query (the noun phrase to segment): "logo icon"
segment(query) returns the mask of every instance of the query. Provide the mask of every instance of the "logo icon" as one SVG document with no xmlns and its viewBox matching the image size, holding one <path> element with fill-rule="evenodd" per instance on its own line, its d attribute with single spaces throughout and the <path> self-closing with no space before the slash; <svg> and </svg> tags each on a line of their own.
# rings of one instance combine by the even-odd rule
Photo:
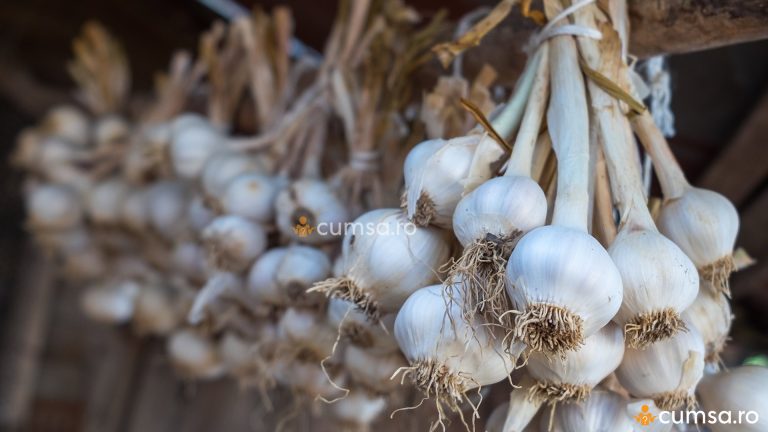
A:
<svg viewBox="0 0 768 432">
<path fill-rule="evenodd" d="M 308 220 L 306 216 L 300 216 L 298 220 L 299 224 L 295 225 L 293 229 L 296 235 L 303 238 L 309 236 L 316 229 L 308 224 Z"/>
<path fill-rule="evenodd" d="M 645 426 L 649 425 L 655 421 L 657 417 L 655 417 L 651 412 L 650 414 L 648 405 L 643 405 L 641 408 L 641 413 L 634 417 L 635 420 L 642 425 Z"/>
</svg>

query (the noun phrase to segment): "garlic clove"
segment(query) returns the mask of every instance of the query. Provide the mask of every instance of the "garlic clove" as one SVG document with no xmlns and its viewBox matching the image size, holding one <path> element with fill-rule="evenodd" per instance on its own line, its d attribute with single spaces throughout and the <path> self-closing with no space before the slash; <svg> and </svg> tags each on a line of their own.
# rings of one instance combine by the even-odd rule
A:
<svg viewBox="0 0 768 432">
<path fill-rule="evenodd" d="M 29 226 L 35 230 L 64 230 L 74 228 L 83 220 L 83 210 L 80 196 L 71 188 L 65 186 L 53 184 L 48 184 L 35 187 L 28 196 L 26 202 Z"/>
</svg>

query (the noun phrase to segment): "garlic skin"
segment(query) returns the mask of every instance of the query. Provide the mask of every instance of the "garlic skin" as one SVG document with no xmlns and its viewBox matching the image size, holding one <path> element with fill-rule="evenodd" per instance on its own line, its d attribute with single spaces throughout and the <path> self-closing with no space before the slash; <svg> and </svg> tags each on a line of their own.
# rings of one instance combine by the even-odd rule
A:
<svg viewBox="0 0 768 432">
<path fill-rule="evenodd" d="M 478 134 L 446 140 L 440 139 L 423 142 L 410 151 L 404 165 L 404 172 L 406 192 L 406 206 L 408 219 L 419 226 L 433 225 L 450 230 L 454 211 L 464 191 L 463 181 L 469 174 L 474 153 L 482 136 Z"/>
<path fill-rule="evenodd" d="M 346 347 L 344 354 L 344 367 L 354 382 L 377 394 L 389 394 L 395 392 L 401 385 L 399 380 L 391 379 L 394 374 L 402 367 L 407 367 L 408 363 L 399 351 L 395 351 L 384 354 L 351 345 Z"/>
<path fill-rule="evenodd" d="M 266 249 L 267 243 L 266 234 L 261 225 L 252 222 L 238 216 L 230 215 L 216 217 L 203 231 L 201 237 L 210 261 L 216 268 L 224 270 L 241 271 L 249 267 L 258 256 Z"/>
<path fill-rule="evenodd" d="M 617 378 L 633 397 L 652 399 L 660 409 L 672 411 L 694 402 L 694 391 L 704 372 L 705 346 L 700 334 L 693 326 L 688 326 L 688 331 L 678 332 L 671 338 L 659 341 L 641 350 L 627 347 L 622 363 L 616 371 Z"/>
<path fill-rule="evenodd" d="M 29 226 L 33 229 L 48 230 L 64 230 L 76 227 L 83 220 L 83 210 L 81 199 L 73 189 L 65 186 L 54 184 L 46 184 L 34 188 L 28 196 L 26 202 Z"/>
<path fill-rule="evenodd" d="M 311 179 L 303 179 L 294 182 L 278 194 L 275 202 L 277 226 L 281 233 L 290 239 L 310 244 L 319 244 L 338 240 L 340 228 L 350 218 L 347 209 L 324 181 Z M 307 226 L 314 229 L 307 235 L 299 235 L 296 226 Z M 317 231 L 317 227 L 321 224 L 326 225 L 328 235 L 320 235 Z M 301 218 L 305 218 L 303 223 Z"/>
<path fill-rule="evenodd" d="M 178 238 L 186 232 L 186 225 L 179 222 L 184 220 L 185 213 L 188 205 L 188 200 L 187 189 L 183 184 L 173 181 L 161 181 L 152 185 L 148 191 L 148 207 L 149 211 L 148 215 L 149 223 L 155 232 L 168 239 Z"/>
<path fill-rule="evenodd" d="M 222 364 L 216 347 L 211 340 L 201 335 L 190 329 L 182 329 L 173 333 L 167 340 L 166 347 L 171 363 L 174 367 L 182 376 L 193 379 L 212 379 L 218 377 L 224 372 L 224 368 Z"/>
<path fill-rule="evenodd" d="M 88 144 L 90 135 L 90 121 L 85 113 L 77 107 L 70 105 L 61 105 L 55 107 L 48 112 L 42 122 L 42 130 L 47 134 L 62 139 L 79 146 L 84 146 Z"/>
<path fill-rule="evenodd" d="M 275 202 L 279 193 L 286 185 L 285 179 L 277 177 L 272 177 L 256 173 L 245 173 L 234 178 L 227 186 L 221 199 L 222 208 L 227 213 L 241 216 L 258 222 L 267 223 L 273 220 L 275 215 Z"/>
<path fill-rule="evenodd" d="M 85 291 L 81 297 L 81 306 L 86 315 L 91 319 L 97 322 L 108 324 L 121 324 L 130 321 L 133 316 L 135 299 L 140 289 L 139 285 L 131 281 L 125 281 L 106 286 L 101 286 L 93 287 Z"/>
<path fill-rule="evenodd" d="M 371 423 L 384 412 L 387 404 L 386 399 L 382 396 L 371 395 L 363 391 L 353 391 L 346 397 L 341 399 L 332 405 L 334 416 L 340 421 L 353 427 L 365 429 L 371 426 Z"/>
<path fill-rule="evenodd" d="M 514 356 L 503 352 L 499 338 L 494 339 L 486 326 L 479 321 L 470 324 L 461 318 L 462 310 L 456 302 L 446 301 L 443 296 L 445 287 L 441 285 L 433 285 L 418 290 L 411 295 L 402 306 L 396 317 L 394 328 L 395 337 L 402 352 L 412 367 L 411 375 L 417 388 L 428 396 L 434 396 L 439 404 L 444 404 L 456 411 L 468 390 L 505 380 L 514 368 Z M 448 287 L 453 290 L 454 298 L 459 298 L 458 286 Z"/>
<path fill-rule="evenodd" d="M 120 219 L 121 204 L 125 201 L 128 193 L 128 186 L 120 179 L 115 178 L 96 184 L 87 196 L 87 212 L 91 220 L 96 224 L 109 225 L 115 225 L 119 223 Z"/>
<path fill-rule="evenodd" d="M 696 268 L 689 258 L 673 242 L 654 230 L 640 228 L 636 229 L 627 226 L 622 229 L 608 250 L 621 275 L 624 289 L 622 304 L 614 320 L 625 329 L 628 345 L 641 349 L 650 344 L 671 337 L 676 333 L 685 329 L 681 315 L 692 304 L 698 293 L 699 282 Z"/>
<path fill-rule="evenodd" d="M 182 179 L 194 179 L 199 177 L 208 158 L 224 146 L 224 135 L 203 117 L 192 114 L 186 114 L 178 117 L 173 121 L 169 152 L 172 167 L 175 173 Z"/>
<path fill-rule="evenodd" d="M 559 406 L 553 413 L 552 428 L 550 429 L 550 417 L 549 412 L 542 416 L 540 427 L 540 431 L 564 432 L 579 431 L 602 432 L 631 432 L 635 431 L 633 423 L 626 413 L 627 400 L 619 394 L 606 390 L 596 389 L 583 401 L 579 403 L 565 404 Z"/>
<path fill-rule="evenodd" d="M 532 350 L 558 356 L 578 348 L 586 338 L 594 334 L 615 316 L 621 305 L 623 290 L 620 274 L 607 252 L 596 239 L 579 230 L 563 226 L 551 225 L 534 229 L 520 240 L 509 258 L 506 273 L 506 288 L 514 308 L 522 313 L 516 317 L 515 337 L 528 345 Z M 552 319 L 556 325 L 553 330 Z"/>
<path fill-rule="evenodd" d="M 278 286 L 276 280 L 276 274 L 280 264 L 289 250 L 285 247 L 275 247 L 267 251 L 256 260 L 249 271 L 247 282 L 247 292 L 258 302 L 278 306 L 285 305 L 285 299 Z"/>
<path fill-rule="evenodd" d="M 541 400 L 549 403 L 581 401 L 587 397 L 592 389 L 615 370 L 621 362 L 624 352 L 624 340 L 622 328 L 613 323 L 609 323 L 593 335 L 585 339 L 584 344 L 576 350 L 565 353 L 564 358 L 548 358 L 540 352 L 533 352 L 528 359 L 527 368 L 530 374 L 537 382 L 531 387 L 530 394 L 532 398 Z"/>
<path fill-rule="evenodd" d="M 225 192 L 230 182 L 235 178 L 242 174 L 253 171 L 258 169 L 259 167 L 255 160 L 248 155 L 244 153 L 232 151 L 219 151 L 208 158 L 204 165 L 201 176 L 201 182 L 203 190 L 208 198 L 218 203 L 220 198 Z"/>
<path fill-rule="evenodd" d="M 751 415 L 748 420 L 758 420 L 752 424 L 745 420 L 740 424 L 711 424 L 707 426 L 714 432 L 760 432 L 768 430 L 768 368 L 757 366 L 741 366 L 704 377 L 698 387 L 697 393 L 703 410 L 708 411 L 729 411 L 732 419 L 738 419 L 738 412 L 755 412 L 757 416 Z"/>
<path fill-rule="evenodd" d="M 443 231 L 429 227 L 418 227 L 408 222 L 404 214 L 398 209 L 379 209 L 360 215 L 347 231 L 342 244 L 342 263 L 343 277 L 330 279 L 316 284 L 312 290 L 323 292 L 330 296 L 350 300 L 376 322 L 384 314 L 396 312 L 410 294 L 420 287 L 436 282 L 438 278 L 438 269 L 449 259 L 450 247 Z"/>
<path fill-rule="evenodd" d="M 690 323 L 701 335 L 706 345 L 706 364 L 718 367 L 721 361 L 720 355 L 727 341 L 733 319 L 731 308 L 727 298 L 724 294 L 713 294 L 711 289 L 702 287 L 694 302 L 682 315 L 685 322 Z M 702 281 L 703 286 L 709 283 Z"/>
<path fill-rule="evenodd" d="M 739 228 L 739 218 L 737 210 L 729 200 L 720 194 L 713 191 L 690 187 L 679 197 L 665 201 L 658 217 L 657 223 L 660 231 L 679 246 L 694 263 L 699 270 L 702 279 L 709 281 L 717 292 L 729 293 L 728 277 L 734 268 L 732 255 Z"/>
</svg>

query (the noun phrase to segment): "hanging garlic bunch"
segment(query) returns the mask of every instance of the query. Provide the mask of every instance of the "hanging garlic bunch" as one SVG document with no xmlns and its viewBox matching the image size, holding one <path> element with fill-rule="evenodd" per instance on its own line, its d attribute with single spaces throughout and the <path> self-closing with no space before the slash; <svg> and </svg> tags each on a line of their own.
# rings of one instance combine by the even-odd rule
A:
<svg viewBox="0 0 768 432">
<path fill-rule="evenodd" d="M 342 226 L 348 221 L 348 211 L 325 182 L 311 179 L 303 179 L 294 182 L 279 193 L 275 202 L 277 226 L 282 234 L 291 239 L 312 244 L 319 244 L 337 240 Z M 327 231 L 324 236 L 317 230 L 321 223 Z"/>
<path fill-rule="evenodd" d="M 683 319 L 697 330 L 704 340 L 706 348 L 706 356 L 705 360 L 707 364 L 717 366 L 721 361 L 720 355 L 726 345 L 731 327 L 733 317 L 728 299 L 724 294 L 713 295 L 711 290 L 703 288 L 691 306 L 682 315 Z M 702 280 L 702 284 L 709 283 Z"/>
<path fill-rule="evenodd" d="M 531 398 L 552 404 L 584 401 L 595 386 L 614 371 L 621 363 L 624 352 L 624 341 L 622 329 L 617 325 L 610 323 L 585 340 L 584 344 L 574 351 L 566 352 L 563 358 L 548 358 L 540 352 L 535 352 L 530 355 L 527 365 L 528 372 L 537 382 L 531 386 L 529 393 Z"/>
<path fill-rule="evenodd" d="M 669 411 L 691 405 L 695 402 L 694 391 L 704 372 L 704 361 L 706 353 L 704 342 L 696 329 L 689 326 L 686 332 L 678 332 L 670 338 L 656 342 L 641 350 L 627 347 L 623 360 L 616 373 L 621 384 L 635 397 L 652 399 L 660 409 Z"/>
<path fill-rule="evenodd" d="M 464 248 L 460 258 L 452 265 L 448 280 L 460 280 L 462 284 L 465 313 L 469 319 L 476 312 L 480 312 L 489 322 L 498 323 L 510 308 L 504 281 L 506 261 L 520 237 L 532 229 L 544 224 L 547 213 L 546 198 L 541 188 L 531 177 L 531 167 L 534 147 L 536 143 L 548 94 L 548 47 L 545 43 L 531 61 L 539 66 L 529 100 L 505 175 L 486 181 L 463 197 L 459 202 L 453 215 L 453 231 Z M 511 317 L 508 313 L 502 325 L 511 331 Z"/>
<path fill-rule="evenodd" d="M 522 341 L 533 350 L 559 356 L 576 349 L 613 318 L 622 303 L 622 286 L 620 274 L 607 252 L 598 241 L 587 233 L 589 133 L 584 83 L 579 68 L 575 43 L 570 36 L 557 36 L 550 40 L 549 54 L 552 92 L 549 105 L 547 121 L 558 163 L 557 194 L 551 226 L 538 227 L 521 238 L 509 259 L 506 272 L 506 287 L 514 308 L 519 312 L 515 319 L 514 339 Z"/>
<path fill-rule="evenodd" d="M 410 376 L 416 388 L 427 397 L 434 398 L 442 421 L 444 405 L 456 412 L 460 412 L 459 404 L 463 402 L 467 391 L 504 380 L 513 371 L 516 355 L 505 353 L 498 338 L 493 337 L 490 329 L 479 320 L 469 323 L 462 319 L 462 311 L 460 306 L 443 298 L 444 286 L 434 285 L 415 291 L 402 306 L 395 321 L 394 333 L 401 350 L 410 364 L 409 368 L 403 369 L 403 378 Z M 459 286 L 454 286 L 453 298 L 460 298 Z"/>
<path fill-rule="evenodd" d="M 541 422 L 541 431 L 564 432 L 579 431 L 602 432 L 633 432 L 635 429 L 632 421 L 626 413 L 627 399 L 616 393 L 608 390 L 594 389 L 585 400 L 579 403 L 569 404 L 559 407 L 554 413 L 551 423 L 548 415 L 543 415 Z"/>
<path fill-rule="evenodd" d="M 737 210 L 727 198 L 716 192 L 691 186 L 674 157 L 664 137 L 647 112 L 633 119 L 633 127 L 643 145 L 651 156 L 661 185 L 665 200 L 657 221 L 661 232 L 679 246 L 695 264 L 702 279 L 708 281 L 715 292 L 730 295 L 729 277 L 734 268 L 733 251 L 739 227 L 739 218 Z"/>
<path fill-rule="evenodd" d="M 449 257 L 449 246 L 443 232 L 431 227 L 418 227 L 408 222 L 404 214 L 399 209 L 379 209 L 363 214 L 353 222 L 347 230 L 342 247 L 342 266 L 344 276 L 325 280 L 316 284 L 311 290 L 325 293 L 329 296 L 351 301 L 371 319 L 377 322 L 383 314 L 396 312 L 410 294 L 420 287 L 437 281 L 437 270 Z"/>
<path fill-rule="evenodd" d="M 702 408 L 707 411 L 728 412 L 731 419 L 736 419 L 742 413 L 747 413 L 745 419 L 739 424 L 713 424 L 709 425 L 713 432 L 758 432 L 766 430 L 768 426 L 768 368 L 757 366 L 742 366 L 703 377 L 697 391 Z"/>
</svg>

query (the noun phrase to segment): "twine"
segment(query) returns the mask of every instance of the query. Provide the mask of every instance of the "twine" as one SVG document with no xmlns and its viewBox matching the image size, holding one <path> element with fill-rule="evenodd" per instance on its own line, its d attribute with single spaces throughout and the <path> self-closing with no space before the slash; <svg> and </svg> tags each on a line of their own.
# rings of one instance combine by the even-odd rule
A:
<svg viewBox="0 0 768 432">
<path fill-rule="evenodd" d="M 367 172 L 378 171 L 379 165 L 380 153 L 377 151 L 353 151 L 350 156 L 350 167 L 356 170 Z"/>
</svg>

